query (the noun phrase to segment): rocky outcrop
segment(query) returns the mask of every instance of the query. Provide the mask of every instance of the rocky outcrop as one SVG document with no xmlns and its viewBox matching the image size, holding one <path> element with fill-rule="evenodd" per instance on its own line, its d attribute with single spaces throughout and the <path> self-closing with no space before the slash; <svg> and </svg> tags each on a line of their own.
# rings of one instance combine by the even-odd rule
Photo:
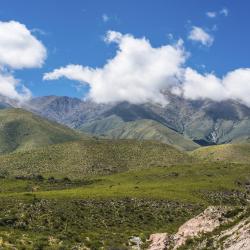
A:
<svg viewBox="0 0 250 250">
<path fill-rule="evenodd" d="M 185 244 L 188 239 L 197 237 L 198 236 L 205 233 L 211 232 L 214 230 L 227 220 L 224 216 L 223 216 L 227 209 L 226 208 L 209 206 L 204 212 L 203 212 L 197 216 L 191 219 L 182 225 L 174 236 L 173 238 L 174 242 L 174 248 L 172 249 L 178 249 L 180 246 Z"/>
<path fill-rule="evenodd" d="M 165 249 L 169 242 L 170 238 L 170 236 L 166 233 L 158 233 L 150 235 L 149 241 L 151 242 L 149 249 L 152 250 L 158 250 Z"/>
<path fill-rule="evenodd" d="M 184 223 L 173 236 L 166 233 L 152 234 L 149 240 L 151 242 L 148 250 L 160 250 L 171 249 L 176 250 L 185 245 L 187 249 L 216 249 L 239 250 L 250 250 L 250 220 L 247 216 L 247 209 L 243 209 L 217 206 L 219 207 L 209 206 L 205 211 Z M 220 229 L 222 225 L 227 229 Z"/>
<path fill-rule="evenodd" d="M 216 243 L 217 242 L 223 242 L 222 245 L 223 245 L 223 249 L 228 250 L 249 250 L 250 248 L 250 219 L 246 219 L 233 226 L 233 227 L 221 232 L 219 236 L 215 238 Z"/>
</svg>

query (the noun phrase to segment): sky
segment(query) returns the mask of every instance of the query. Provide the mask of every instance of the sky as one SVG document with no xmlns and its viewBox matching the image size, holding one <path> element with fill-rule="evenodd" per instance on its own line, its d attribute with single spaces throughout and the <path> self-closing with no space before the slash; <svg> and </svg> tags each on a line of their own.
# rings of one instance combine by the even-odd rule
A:
<svg viewBox="0 0 250 250">
<path fill-rule="evenodd" d="M 218 101 L 226 99 L 235 99 L 250 106 L 250 61 L 250 37 L 249 28 L 250 18 L 249 14 L 250 2 L 243 0 L 139 0 L 35 0 L 1 0 L 0 13 L 0 94 L 21 99 L 26 99 L 32 96 L 57 95 L 84 98 L 88 97 L 98 102 L 129 101 L 133 103 L 141 103 L 150 101 L 166 104 L 159 91 L 165 87 L 171 89 L 172 93 L 180 94 L 187 98 L 194 99 L 210 98 Z"/>
</svg>

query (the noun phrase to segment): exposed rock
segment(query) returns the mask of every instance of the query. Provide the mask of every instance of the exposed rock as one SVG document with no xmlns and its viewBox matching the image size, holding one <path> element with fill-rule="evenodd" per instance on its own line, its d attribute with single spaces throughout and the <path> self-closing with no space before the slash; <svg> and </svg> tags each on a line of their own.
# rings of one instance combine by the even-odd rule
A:
<svg viewBox="0 0 250 250">
<path fill-rule="evenodd" d="M 136 250 L 140 250 L 141 248 L 142 243 L 143 243 L 140 237 L 132 236 L 129 241 L 129 243 L 131 246 L 132 244 L 131 249 Z"/>
<path fill-rule="evenodd" d="M 223 215 L 225 212 L 226 208 L 225 208 L 210 206 L 203 212 L 197 216 L 191 219 L 182 225 L 174 236 L 174 248 L 172 249 L 176 249 L 182 245 L 186 243 L 186 242 L 189 238 L 193 238 L 198 236 L 201 234 L 211 232 L 227 220 Z"/>
<path fill-rule="evenodd" d="M 250 250 L 250 219 L 244 219 L 240 222 L 236 223 L 239 218 L 245 213 L 246 218 L 246 210 L 234 208 L 232 207 L 210 206 L 205 211 L 184 223 L 178 230 L 176 234 L 172 235 L 165 233 L 152 234 L 149 240 L 151 243 L 148 250 L 160 250 L 171 249 L 176 250 L 183 245 L 187 244 L 188 240 L 192 239 L 194 244 L 186 249 L 206 250 L 209 249 L 207 243 L 214 249 L 241 250 Z M 232 225 L 229 229 L 222 231 L 219 230 L 221 225 Z M 209 233 L 215 233 L 215 235 L 209 235 Z"/>
<path fill-rule="evenodd" d="M 228 250 L 249 250 L 250 248 L 250 220 L 248 219 L 244 220 L 237 224 L 233 227 L 227 230 L 223 231 L 217 239 L 218 242 L 223 240 L 224 238 L 223 245 L 223 249 Z"/>
<path fill-rule="evenodd" d="M 149 250 L 161 250 L 165 249 L 170 239 L 170 236 L 166 233 L 158 233 L 150 235 L 149 241 L 151 242 L 150 247 L 149 245 Z"/>
</svg>

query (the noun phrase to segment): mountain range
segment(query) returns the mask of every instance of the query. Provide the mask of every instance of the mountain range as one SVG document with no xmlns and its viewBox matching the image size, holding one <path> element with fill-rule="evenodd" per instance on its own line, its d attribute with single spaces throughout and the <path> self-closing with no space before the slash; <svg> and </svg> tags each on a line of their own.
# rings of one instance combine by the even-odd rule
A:
<svg viewBox="0 0 250 250">
<path fill-rule="evenodd" d="M 200 145 L 204 146 L 236 142 L 245 142 L 249 140 L 250 136 L 250 108 L 238 102 L 229 100 L 220 102 L 215 102 L 207 99 L 198 101 L 188 100 L 165 91 L 164 93 L 168 101 L 166 106 L 149 103 L 143 104 L 131 104 L 127 102 L 104 104 L 98 104 L 90 101 L 86 101 L 76 98 L 56 96 L 46 96 L 34 98 L 27 103 L 23 104 L 19 104 L 11 100 L 0 98 L 1 107 L 20 107 L 46 118 L 67 126 L 71 128 L 80 130 L 92 134 L 112 138 L 122 138 L 149 139 L 158 140 L 165 143 L 174 144 L 172 141 L 183 140 L 175 146 L 188 150 L 192 150 Z"/>
</svg>

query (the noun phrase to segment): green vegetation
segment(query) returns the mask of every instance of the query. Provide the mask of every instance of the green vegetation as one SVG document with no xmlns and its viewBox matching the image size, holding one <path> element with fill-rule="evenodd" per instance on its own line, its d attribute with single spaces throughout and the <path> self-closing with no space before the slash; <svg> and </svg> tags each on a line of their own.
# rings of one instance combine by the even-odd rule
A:
<svg viewBox="0 0 250 250">
<path fill-rule="evenodd" d="M 66 178 L 64 185 L 57 187 L 59 182 L 63 183 L 64 178 L 59 178 L 43 177 L 36 176 L 30 177 L 13 177 L 16 179 L 13 183 L 13 178 L 3 178 L 1 182 L 3 186 L 7 185 L 11 192 L 3 191 L 2 196 L 15 196 L 15 194 L 24 198 L 30 190 L 31 185 L 38 186 L 36 193 L 36 197 L 47 199 L 63 198 L 79 198 L 84 199 L 95 198 L 99 199 L 112 198 L 124 198 L 128 197 L 173 200 L 181 202 L 186 202 L 204 204 L 237 203 L 241 203 L 241 197 L 244 201 L 244 191 L 246 191 L 246 186 L 250 178 L 250 165 L 241 164 L 208 164 L 204 165 L 200 164 L 194 164 L 192 165 L 158 167 L 153 167 L 149 169 L 143 169 L 131 170 L 121 173 L 103 176 L 95 176 L 77 180 L 70 180 L 71 184 L 71 188 L 66 187 L 67 180 Z M 18 191 L 13 190 L 13 186 L 18 186 Z M 48 183 L 50 183 L 50 190 L 46 191 L 48 188 Z M 242 192 L 238 194 L 237 190 Z"/>
<path fill-rule="evenodd" d="M 93 134 L 102 135 L 109 138 L 116 139 L 125 139 L 148 140 L 153 140 L 168 144 L 173 146 L 181 150 L 193 150 L 199 147 L 199 145 L 195 143 L 190 139 L 187 138 L 173 130 L 167 127 L 156 121 L 143 119 L 143 120 L 134 121 L 130 122 L 125 122 L 120 118 L 114 115 L 112 116 L 85 124 L 81 127 L 81 131 L 87 132 Z"/>
<path fill-rule="evenodd" d="M 36 175 L 40 174 L 46 176 L 78 178 L 94 175 L 109 174 L 126 171 L 134 168 L 147 168 L 155 166 L 167 166 L 175 164 L 182 164 L 193 161 L 191 157 L 183 153 L 168 145 L 149 141 L 121 140 L 100 140 L 84 140 L 57 144 L 42 148 L 25 152 L 21 152 L 0 156 L 0 174 L 7 176 L 19 176 Z"/>
<path fill-rule="evenodd" d="M 0 120 L 1 124 L 0 129 L 0 154 L 13 152 L 14 151 L 23 151 L 32 149 L 52 144 L 59 143 L 76 140 L 84 137 L 84 136 L 70 129 L 58 124 L 39 117 L 29 112 L 25 111 L 21 109 L 2 109 L 0 112 Z"/>
<path fill-rule="evenodd" d="M 129 237 L 134 236 L 139 236 L 145 241 L 149 234 L 156 232 L 174 232 L 185 221 L 201 212 L 207 206 L 213 204 L 224 204 L 233 206 L 244 205 L 248 194 L 248 182 L 250 178 L 250 166 L 245 164 L 229 164 L 210 163 L 206 164 L 197 164 L 160 167 L 154 167 L 147 169 L 137 169 L 110 175 L 89 177 L 85 179 L 73 180 L 66 178 L 57 178 L 38 176 L 18 178 L 0 178 L 0 237 L 10 244 L 28 249 L 68 249 L 74 247 L 87 246 L 93 249 L 115 249 L 128 249 Z"/>
<path fill-rule="evenodd" d="M 0 204 L 0 239 L 2 238 L 4 242 L 18 247 L 18 249 L 72 249 L 85 246 L 90 247 L 90 249 L 100 249 L 102 246 L 105 249 L 128 249 L 129 238 L 134 235 L 138 235 L 145 241 L 151 232 L 161 230 L 173 231 L 185 220 L 189 219 L 194 214 L 201 211 L 202 207 L 198 205 L 190 205 L 160 200 L 133 199 L 129 198 L 124 199 L 84 200 L 77 199 L 71 200 L 47 200 L 35 198 L 26 201 L 15 199 L 1 200 L 5 205 Z"/>
<path fill-rule="evenodd" d="M 249 163 L 250 161 L 250 144 L 223 144 L 225 145 L 220 145 L 205 147 L 200 148 L 193 151 L 190 155 L 193 157 L 203 161 L 215 161 L 226 162 L 245 163 Z"/>
</svg>

